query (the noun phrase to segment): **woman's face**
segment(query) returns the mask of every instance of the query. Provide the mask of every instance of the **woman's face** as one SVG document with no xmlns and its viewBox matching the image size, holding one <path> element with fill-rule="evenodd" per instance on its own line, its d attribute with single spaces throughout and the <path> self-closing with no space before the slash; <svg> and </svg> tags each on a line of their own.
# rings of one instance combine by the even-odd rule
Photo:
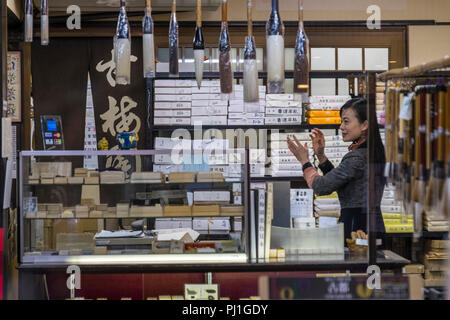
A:
<svg viewBox="0 0 450 320">
<path fill-rule="evenodd" d="M 367 120 L 361 124 L 355 114 L 354 108 L 347 108 L 342 111 L 341 120 L 341 124 L 340 128 L 342 133 L 343 141 L 347 142 L 351 142 L 356 140 L 361 137 L 364 131 L 367 131 L 368 127 L 368 123 Z"/>
</svg>

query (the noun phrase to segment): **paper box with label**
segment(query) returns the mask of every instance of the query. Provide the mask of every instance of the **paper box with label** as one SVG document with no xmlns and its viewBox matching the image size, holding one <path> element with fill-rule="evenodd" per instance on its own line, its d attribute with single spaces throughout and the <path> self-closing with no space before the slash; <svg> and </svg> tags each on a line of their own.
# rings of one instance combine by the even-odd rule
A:
<svg viewBox="0 0 450 320">
<path fill-rule="evenodd" d="M 183 150 L 191 150 L 192 146 L 192 141 L 190 140 L 178 138 L 174 138 L 156 137 L 155 140 L 155 149 L 170 149 L 170 150 L 175 148 Z"/>
<path fill-rule="evenodd" d="M 193 221 L 193 229 L 197 231 L 229 231 L 231 230 L 230 225 L 230 218 L 228 217 L 221 217 L 219 218 L 211 218 L 213 219 L 205 218 L 194 218 Z"/>
<path fill-rule="evenodd" d="M 171 88 L 176 86 L 176 84 L 175 80 L 161 80 L 159 79 L 154 81 L 155 87 L 169 87 Z"/>
<path fill-rule="evenodd" d="M 210 202 L 225 203 L 229 203 L 230 201 L 230 192 L 228 191 L 194 191 L 194 203 L 206 203 Z"/>
<path fill-rule="evenodd" d="M 190 118 L 188 117 L 186 118 L 172 118 L 171 124 L 174 125 L 190 125 Z"/>
</svg>

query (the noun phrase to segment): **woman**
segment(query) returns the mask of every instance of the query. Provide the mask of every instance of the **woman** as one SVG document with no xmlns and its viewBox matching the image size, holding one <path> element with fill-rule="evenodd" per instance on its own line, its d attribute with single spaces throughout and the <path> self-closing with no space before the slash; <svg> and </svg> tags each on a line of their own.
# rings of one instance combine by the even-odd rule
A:
<svg viewBox="0 0 450 320">
<path fill-rule="evenodd" d="M 367 117 L 367 103 L 365 99 L 355 98 L 344 104 L 340 110 L 342 139 L 346 142 L 353 142 L 349 147 L 349 151 L 342 159 L 341 163 L 335 168 L 327 158 L 324 152 L 325 140 L 322 132 L 315 128 L 310 136 L 312 140 L 314 153 L 318 157 L 320 169 L 323 173 L 323 177 L 319 175 L 314 167 L 310 164 L 307 143 L 303 147 L 294 134 L 294 141 L 288 137 L 287 141 L 289 149 L 302 164 L 304 177 L 309 187 L 313 189 L 316 195 L 327 195 L 336 191 L 340 200 L 341 212 L 339 222 L 344 222 L 344 233 L 346 239 L 351 238 L 351 231 L 362 230 L 367 233 L 367 192 L 368 172 L 367 135 L 369 126 L 376 126 L 374 141 L 375 145 L 375 188 L 377 224 L 377 232 L 385 232 L 384 225 L 381 214 L 380 204 L 384 189 L 385 181 L 384 175 L 385 155 L 384 149 L 375 116 L 369 125 Z"/>
</svg>

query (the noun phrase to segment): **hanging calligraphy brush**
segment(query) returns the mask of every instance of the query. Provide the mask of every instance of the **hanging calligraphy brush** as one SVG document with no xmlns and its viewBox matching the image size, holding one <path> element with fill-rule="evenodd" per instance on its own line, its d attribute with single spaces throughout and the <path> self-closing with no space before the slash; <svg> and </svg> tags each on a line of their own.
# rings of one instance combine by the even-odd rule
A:
<svg viewBox="0 0 450 320">
<path fill-rule="evenodd" d="M 440 219 L 444 219 L 444 212 L 439 211 L 440 202 L 441 200 L 443 187 L 445 180 L 445 167 L 444 163 L 445 157 L 445 134 L 444 130 L 445 126 L 445 118 L 446 90 L 445 86 L 441 85 L 434 87 L 435 91 L 433 95 L 434 109 L 434 146 L 433 158 L 434 160 L 432 176 L 430 179 L 430 187 L 429 192 L 430 192 L 428 201 L 432 213 Z"/>
<path fill-rule="evenodd" d="M 423 197 L 425 188 L 424 174 L 423 174 L 425 159 L 425 127 L 424 129 L 425 122 L 424 118 L 425 102 L 425 95 L 422 87 L 416 87 L 415 114 L 415 137 L 414 141 L 415 145 L 415 184 L 413 194 L 413 200 L 415 203 L 415 213 L 414 224 L 416 233 L 421 233 L 423 224 L 422 216 L 423 212 L 423 207 L 419 198 Z"/>
<path fill-rule="evenodd" d="M 295 53 L 294 76 L 294 93 L 300 93 L 302 97 L 302 101 L 306 101 L 308 97 L 309 89 L 309 40 L 307 36 L 304 28 L 303 13 L 303 0 L 299 0 L 299 27 L 298 29 L 295 47 Z"/>
<path fill-rule="evenodd" d="M 176 0 L 172 0 L 172 10 L 169 29 L 169 77 L 178 77 L 179 75 L 178 49 L 178 42 L 179 38 L 178 33 L 178 23 L 176 17 Z"/>
<path fill-rule="evenodd" d="M 116 32 L 114 44 L 114 54 L 116 69 L 116 83 L 121 85 L 125 85 L 130 84 L 131 62 L 130 60 L 131 56 L 131 41 L 130 28 L 127 17 L 126 12 L 126 5 L 125 0 L 120 0 L 120 10 Z"/>
<path fill-rule="evenodd" d="M 24 34 L 24 41 L 27 42 L 32 42 L 33 40 L 33 1 L 31 0 L 25 0 L 25 13 Z"/>
<path fill-rule="evenodd" d="M 391 111 L 393 104 L 393 88 L 388 88 L 386 92 L 386 103 L 385 110 L 386 114 L 385 117 L 385 133 L 386 155 L 386 160 L 384 176 L 387 178 L 388 182 L 390 182 L 391 160 L 391 155 L 393 146 L 392 145 L 391 137 L 392 133 L 391 116 L 392 111 Z"/>
<path fill-rule="evenodd" d="M 231 47 L 228 30 L 227 13 L 227 0 L 222 0 L 222 19 L 220 36 L 219 43 L 219 66 L 220 76 L 221 94 L 231 94 L 233 85 L 232 81 L 233 79 L 231 59 L 230 50 L 231 52 Z"/>
<path fill-rule="evenodd" d="M 197 84 L 198 88 L 200 89 L 203 77 L 204 55 L 204 40 L 202 30 L 202 9 L 201 4 L 202 0 L 197 0 L 197 19 L 195 33 L 193 43 L 194 56 L 195 66 L 195 72 Z"/>
<path fill-rule="evenodd" d="M 272 7 L 270 16 L 266 26 L 266 37 L 267 59 L 267 92 L 270 94 L 280 94 L 284 93 L 285 68 L 284 37 L 284 33 L 285 29 L 279 14 L 278 4 L 278 0 L 272 0 Z"/>
<path fill-rule="evenodd" d="M 398 119 L 398 129 L 396 139 L 397 150 L 396 157 L 396 170 L 394 170 L 395 174 L 395 178 L 396 200 L 401 202 L 404 198 L 404 183 L 403 185 L 404 171 L 404 140 L 405 120 L 400 117 L 400 109 L 403 105 L 407 99 L 403 93 L 399 92 L 398 96 L 396 112 L 398 111 L 397 115 Z"/>
<path fill-rule="evenodd" d="M 49 14 L 47 0 L 41 0 L 41 45 L 45 46 L 49 44 L 49 19 L 48 12 Z"/>
<path fill-rule="evenodd" d="M 424 112 L 425 120 L 425 155 L 425 169 L 424 173 L 425 179 L 425 193 L 421 196 L 422 203 L 426 211 L 430 210 L 430 203 L 429 198 L 431 197 L 426 195 L 429 194 L 431 186 L 430 179 L 431 166 L 432 148 L 432 134 L 433 130 L 432 125 L 432 92 L 430 86 L 426 86 L 425 91 L 426 91 L 425 96 L 425 114 Z"/>
<path fill-rule="evenodd" d="M 447 163 L 446 162 L 447 172 L 447 176 L 443 188 L 439 207 L 439 211 L 449 219 L 450 207 L 450 88 L 447 84 L 446 90 L 445 101 L 445 106 L 443 116 L 445 120 L 444 124 L 445 126 L 445 135 L 444 139 L 447 141 L 444 144 L 444 159 Z"/>
<path fill-rule="evenodd" d="M 154 78 L 156 74 L 155 61 L 154 35 L 154 24 L 151 15 L 151 0 L 146 0 L 146 7 L 145 14 L 143 20 L 143 70 L 145 78 Z"/>
<path fill-rule="evenodd" d="M 248 0 L 247 5 L 248 27 L 248 35 L 245 40 L 244 67 L 243 79 L 244 93 L 244 102 L 254 102 L 259 100 L 258 77 L 258 72 L 256 56 L 256 52 L 255 43 L 253 35 L 252 22 L 252 0 Z"/>
</svg>

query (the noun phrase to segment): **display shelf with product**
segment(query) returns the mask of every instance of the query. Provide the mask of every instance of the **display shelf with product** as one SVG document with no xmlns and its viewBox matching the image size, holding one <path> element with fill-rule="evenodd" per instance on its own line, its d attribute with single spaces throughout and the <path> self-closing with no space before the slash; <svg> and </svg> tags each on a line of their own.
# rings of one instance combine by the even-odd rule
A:
<svg viewBox="0 0 450 320">
<path fill-rule="evenodd" d="M 240 175 L 225 179 L 221 173 L 209 171 L 209 165 L 205 163 L 194 165 L 184 171 L 165 174 L 161 172 L 146 171 L 153 158 L 162 155 L 171 155 L 171 150 L 129 150 L 125 151 L 24 151 L 20 153 L 20 195 L 21 203 L 20 228 L 22 236 L 20 240 L 20 264 L 66 264 L 73 260 L 97 263 L 107 254 L 106 263 L 121 264 L 123 255 L 127 257 L 126 261 L 146 261 L 150 263 L 163 263 L 166 257 L 168 262 L 191 263 L 221 261 L 230 263 L 247 261 L 247 232 L 248 217 L 247 190 L 248 186 L 245 150 L 227 150 L 227 157 L 234 158 Z M 91 170 L 77 167 L 84 156 L 96 156 L 106 165 L 100 170 Z M 119 160 L 126 165 L 128 171 L 119 171 L 110 164 Z M 150 218 L 157 219 L 153 229 L 148 231 L 146 221 Z M 225 260 L 215 256 L 222 253 L 228 256 Z M 69 184 L 72 179 L 78 179 L 79 184 Z M 195 240 L 206 243 L 207 247 L 199 245 Z M 235 221 L 239 221 L 239 228 L 234 227 Z M 66 183 L 53 183 L 64 179 Z"/>
</svg>

